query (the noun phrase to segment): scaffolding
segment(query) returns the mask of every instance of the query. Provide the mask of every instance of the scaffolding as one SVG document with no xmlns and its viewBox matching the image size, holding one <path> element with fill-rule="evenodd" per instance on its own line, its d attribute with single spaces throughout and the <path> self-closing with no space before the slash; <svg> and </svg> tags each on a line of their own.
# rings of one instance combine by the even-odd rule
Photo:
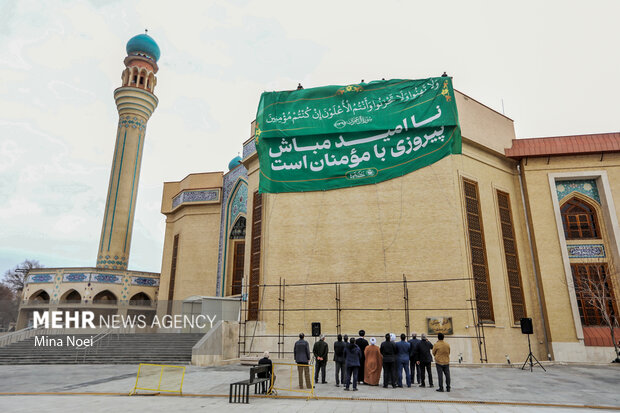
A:
<svg viewBox="0 0 620 413">
<path fill-rule="evenodd" d="M 477 308 L 474 307 L 476 302 L 475 298 L 466 300 L 470 303 L 471 313 L 472 311 L 472 317 L 474 321 L 474 326 L 476 333 L 476 337 L 480 358 L 480 362 L 484 363 L 488 362 L 487 355 L 486 342 L 484 334 L 484 323 L 480 322 L 477 316 Z"/>
<path fill-rule="evenodd" d="M 284 309 L 286 286 L 286 281 L 280 278 L 279 291 L 278 306 L 279 304 L 278 319 L 278 356 L 281 358 L 283 354 L 284 340 L 284 315 L 285 317 Z"/>
<path fill-rule="evenodd" d="M 405 274 L 403 274 L 403 295 L 405 311 L 405 328 L 407 337 L 409 337 L 410 332 L 410 328 L 409 305 L 409 295 L 407 281 Z"/>
<path fill-rule="evenodd" d="M 258 314 L 262 314 L 261 318 L 265 319 L 265 314 L 277 312 L 278 316 L 278 334 L 256 334 L 258 320 L 248 320 L 247 316 L 250 311 L 247 300 L 242 300 L 239 328 L 238 355 L 247 355 L 263 353 L 252 349 L 255 338 L 265 338 L 276 339 L 278 357 L 282 357 L 293 352 L 285 350 L 285 338 L 296 338 L 298 334 L 286 334 L 285 316 L 288 311 L 294 314 L 320 311 L 331 312 L 335 313 L 335 328 L 336 334 L 325 334 L 328 338 L 342 333 L 343 313 L 356 311 L 385 312 L 391 321 L 393 313 L 400 313 L 407 336 L 411 334 L 411 322 L 410 313 L 414 311 L 471 312 L 475 335 L 453 336 L 454 338 L 475 339 L 481 363 L 487 363 L 487 355 L 483 324 L 477 316 L 475 299 L 466 299 L 462 307 L 458 306 L 430 308 L 417 308 L 412 305 L 408 287 L 413 284 L 438 283 L 471 282 L 473 278 L 467 277 L 460 278 L 408 279 L 404 273 L 401 280 L 367 281 L 344 281 L 301 283 L 293 283 L 287 284 L 285 279 L 280 277 L 278 284 L 272 284 L 244 285 L 244 291 L 248 292 L 251 287 L 261 290 L 261 299 L 259 303 Z M 383 286 L 402 283 L 402 307 L 391 308 L 351 307 L 345 307 L 341 286 L 372 285 Z M 314 306 L 291 308 L 286 306 L 286 299 L 287 289 L 318 287 L 334 287 L 333 306 Z M 264 298 L 266 289 L 277 288 L 277 308 L 264 307 L 265 302 Z M 247 327 L 248 321 L 255 321 L 252 333 L 248 334 Z M 384 333 L 374 334 L 381 337 Z M 247 345 L 248 338 L 250 342 L 249 349 Z M 367 332 L 367 336 L 372 335 Z"/>
<path fill-rule="evenodd" d="M 340 295 L 340 284 L 336 284 L 335 286 L 336 294 L 335 293 L 336 299 L 336 311 L 337 319 L 336 328 L 337 334 L 341 334 L 341 316 Z"/>
<path fill-rule="evenodd" d="M 246 346 L 247 328 L 246 330 L 247 322 L 247 286 L 245 286 L 245 277 L 243 277 L 242 281 L 241 302 L 239 318 L 238 341 L 238 351 L 237 356 L 240 357 L 245 354 Z"/>
</svg>

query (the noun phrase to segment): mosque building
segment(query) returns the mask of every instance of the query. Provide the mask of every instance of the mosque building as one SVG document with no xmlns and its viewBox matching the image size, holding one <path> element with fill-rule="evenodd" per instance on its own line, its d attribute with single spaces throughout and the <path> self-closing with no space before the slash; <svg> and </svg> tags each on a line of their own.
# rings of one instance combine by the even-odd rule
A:
<svg viewBox="0 0 620 413">
<path fill-rule="evenodd" d="M 239 297 L 243 300 L 238 354 L 258 354 L 265 349 L 283 356 L 290 352 L 299 332 L 310 334 L 312 323 L 321 323 L 322 333 L 355 335 L 360 328 L 379 339 L 387 332 L 448 333 L 454 361 L 505 363 L 507 357 L 514 361 L 527 356 L 528 342 L 519 325 L 522 317 L 533 318 L 532 352 L 540 360 L 577 361 L 610 361 L 614 356 L 609 329 L 603 326 L 600 313 L 573 284 L 609 273 L 609 312 L 618 313 L 619 214 L 616 204 L 620 191 L 620 133 L 525 139 L 516 139 L 512 120 L 462 93 L 454 91 L 462 135 L 462 153 L 450 155 L 422 169 L 380 183 L 325 191 L 266 193 L 259 191 L 262 165 L 256 150 L 256 127 L 252 123 L 250 138 L 243 143 L 243 157 L 231 160 L 228 172 L 192 173 L 180 181 L 164 183 L 161 211 L 167 217 L 158 300 L 183 300 L 197 296 Z"/>
<path fill-rule="evenodd" d="M 121 85 L 114 94 L 120 117 L 96 267 L 31 270 L 20 309 L 20 323 L 24 326 L 32 309 L 75 305 L 113 312 L 147 311 L 164 315 L 185 312 L 184 307 L 175 304 L 201 299 L 234 300 L 242 307 L 227 345 L 236 347 L 238 355 L 271 352 L 287 358 L 300 331 L 309 335 L 314 327 L 331 337 L 338 333 L 354 335 L 363 328 L 368 336 L 381 337 L 387 332 L 445 333 L 452 348 L 452 361 L 505 363 L 507 356 L 515 362 L 526 357 L 529 342 L 520 327 L 521 318 L 533 319 L 532 351 L 539 360 L 576 361 L 610 361 L 614 354 L 610 330 L 604 326 L 604 311 L 593 306 L 580 286 L 603 282 L 608 315 L 618 315 L 620 292 L 618 269 L 620 265 L 620 133 L 516 139 L 513 120 L 462 93 L 444 86 L 441 97 L 453 103 L 461 140 L 459 149 L 416 170 L 378 182 L 326 190 L 265 191 L 262 183 L 270 167 L 259 154 L 265 131 L 264 124 L 253 122 L 241 156 L 232 159 L 226 172 L 195 172 L 178 181 L 164 183 L 161 210 L 166 222 L 161 275 L 127 270 L 146 123 L 158 104 L 154 90 L 160 50 L 152 38 L 143 33 L 129 40 Z M 373 83 L 346 86 L 343 93 L 355 93 Z"/>
</svg>

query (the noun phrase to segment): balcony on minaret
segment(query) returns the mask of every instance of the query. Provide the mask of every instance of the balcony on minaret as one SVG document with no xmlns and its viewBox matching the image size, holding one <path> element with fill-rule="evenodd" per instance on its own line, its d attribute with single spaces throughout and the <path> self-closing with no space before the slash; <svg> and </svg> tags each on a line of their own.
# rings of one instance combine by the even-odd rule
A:
<svg viewBox="0 0 620 413">
<path fill-rule="evenodd" d="M 150 68 L 140 65 L 133 65 L 124 69 L 122 76 L 122 87 L 134 87 L 146 90 L 152 93 L 154 92 L 154 88 L 157 82 L 157 78 L 155 76 L 155 72 Z M 138 63 L 133 58 L 132 64 Z"/>
</svg>

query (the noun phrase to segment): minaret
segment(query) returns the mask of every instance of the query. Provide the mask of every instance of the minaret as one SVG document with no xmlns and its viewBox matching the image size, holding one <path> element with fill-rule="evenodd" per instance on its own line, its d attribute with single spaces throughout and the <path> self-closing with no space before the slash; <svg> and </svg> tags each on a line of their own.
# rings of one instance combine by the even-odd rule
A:
<svg viewBox="0 0 620 413">
<path fill-rule="evenodd" d="M 119 120 L 115 146 L 97 260 L 97 268 L 127 269 L 138 188 L 142 156 L 147 122 L 158 104 L 158 99 L 153 93 L 157 80 L 155 76 L 158 70 L 157 61 L 160 56 L 160 49 L 154 40 L 147 34 L 140 34 L 130 39 L 126 46 L 127 56 L 124 60 L 126 68 L 121 75 L 122 85 L 113 92 L 119 115 Z"/>
</svg>

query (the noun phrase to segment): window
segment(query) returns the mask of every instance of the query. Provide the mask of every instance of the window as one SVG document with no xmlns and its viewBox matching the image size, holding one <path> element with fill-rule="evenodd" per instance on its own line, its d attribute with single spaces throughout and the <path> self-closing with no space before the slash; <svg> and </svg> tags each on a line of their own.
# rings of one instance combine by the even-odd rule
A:
<svg viewBox="0 0 620 413">
<path fill-rule="evenodd" d="M 600 310 L 591 300 L 598 298 L 600 302 L 605 304 L 608 313 L 613 319 L 617 313 L 614 304 L 614 298 L 607 267 L 605 264 L 572 264 L 571 266 L 575 290 L 581 321 L 583 326 L 605 326 L 606 323 Z"/>
<path fill-rule="evenodd" d="M 233 258 L 231 290 L 231 295 L 237 295 L 242 293 L 242 284 L 244 272 L 245 240 L 246 232 L 246 217 L 240 216 L 232 227 L 230 234 L 230 240 L 238 240 L 233 242 L 232 241 Z"/>
<path fill-rule="evenodd" d="M 578 198 L 572 198 L 563 204 L 561 208 L 561 214 L 565 235 L 567 240 L 578 239 L 593 239 L 600 238 L 600 232 L 596 215 L 596 212 L 593 207 Z"/>
<path fill-rule="evenodd" d="M 250 267 L 249 291 L 248 302 L 248 309 L 247 320 L 258 320 L 259 296 L 260 270 L 261 246 L 262 224 L 262 194 L 255 190 L 253 198 L 252 225 Z"/>
<path fill-rule="evenodd" d="M 241 241 L 233 244 L 233 263 L 232 282 L 231 295 L 237 295 L 242 293 L 242 284 L 244 269 L 244 264 L 245 242 Z"/>
<path fill-rule="evenodd" d="M 238 219 L 233 226 L 233 227 L 230 234 L 230 239 L 245 239 L 246 229 L 246 218 L 242 216 L 238 218 Z"/>
<path fill-rule="evenodd" d="M 474 282 L 474 287 L 478 317 L 481 322 L 493 323 L 494 319 L 490 287 L 484 235 L 481 217 L 477 183 L 464 179 L 463 184 L 469 241 L 472 265 L 472 271 Z"/>
<path fill-rule="evenodd" d="M 512 306 L 513 319 L 515 323 L 519 322 L 521 318 L 526 317 L 524 298 L 522 286 L 519 262 L 511 211 L 509 194 L 497 190 L 497 195 L 501 228 L 504 250 L 508 279 L 510 298 Z"/>
<path fill-rule="evenodd" d="M 168 301 L 167 310 L 167 314 L 172 314 L 172 305 L 174 296 L 174 292 L 176 272 L 177 261 L 179 241 L 179 234 L 174 235 L 173 247 L 171 265 L 169 286 Z"/>
</svg>

